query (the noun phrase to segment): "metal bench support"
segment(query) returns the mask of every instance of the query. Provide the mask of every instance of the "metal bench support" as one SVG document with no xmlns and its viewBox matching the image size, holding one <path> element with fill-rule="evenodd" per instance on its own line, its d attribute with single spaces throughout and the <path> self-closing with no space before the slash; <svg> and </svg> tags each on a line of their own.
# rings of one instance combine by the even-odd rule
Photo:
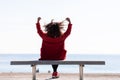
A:
<svg viewBox="0 0 120 80">
<path fill-rule="evenodd" d="M 83 80 L 83 69 L 84 65 L 80 64 L 82 65 L 79 65 L 79 74 L 80 76 L 79 75 L 80 80 Z"/>
<path fill-rule="evenodd" d="M 31 65 L 32 69 L 32 80 L 36 80 L 36 65 Z"/>
</svg>

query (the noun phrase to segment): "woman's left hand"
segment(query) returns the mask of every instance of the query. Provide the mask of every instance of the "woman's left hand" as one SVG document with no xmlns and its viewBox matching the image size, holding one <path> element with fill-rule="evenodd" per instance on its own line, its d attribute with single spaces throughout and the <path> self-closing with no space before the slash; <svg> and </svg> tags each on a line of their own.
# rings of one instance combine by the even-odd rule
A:
<svg viewBox="0 0 120 80">
<path fill-rule="evenodd" d="M 41 19 L 41 17 L 38 17 L 37 20 L 38 23 Z"/>
</svg>

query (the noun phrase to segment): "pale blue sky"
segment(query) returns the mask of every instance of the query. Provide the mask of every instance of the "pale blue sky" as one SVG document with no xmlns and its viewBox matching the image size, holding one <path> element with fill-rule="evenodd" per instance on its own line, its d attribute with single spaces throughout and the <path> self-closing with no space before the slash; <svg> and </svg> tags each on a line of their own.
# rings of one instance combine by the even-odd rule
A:
<svg viewBox="0 0 120 80">
<path fill-rule="evenodd" d="M 89 54 L 93 53 L 98 54 L 115 54 L 113 53 L 119 54 L 120 52 L 120 5 L 120 0 L 1 0 L 0 3 L 0 53 L 37 53 L 41 52 L 39 50 L 41 46 L 41 39 L 36 32 L 36 26 L 35 28 L 36 19 L 38 16 L 42 17 L 42 23 L 48 22 L 52 19 L 55 19 L 56 21 L 60 21 L 65 19 L 66 17 L 70 17 L 73 24 L 73 28 L 71 34 L 66 41 L 66 48 L 69 54 L 70 53 Z"/>
</svg>

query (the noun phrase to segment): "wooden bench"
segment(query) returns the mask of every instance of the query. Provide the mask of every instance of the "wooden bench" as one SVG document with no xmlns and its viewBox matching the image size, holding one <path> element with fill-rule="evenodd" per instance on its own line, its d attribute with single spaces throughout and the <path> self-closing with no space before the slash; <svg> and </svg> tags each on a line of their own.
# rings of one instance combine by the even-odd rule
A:
<svg viewBox="0 0 120 80">
<path fill-rule="evenodd" d="M 80 76 L 79 80 L 83 80 L 83 69 L 84 65 L 105 65 L 105 61 L 71 61 L 57 60 L 43 60 L 37 61 L 38 60 L 34 61 L 11 61 L 11 65 L 31 65 L 32 69 L 32 77 L 33 75 L 32 80 L 36 80 L 36 65 L 54 65 L 52 64 L 56 65 L 54 64 L 65 65 L 79 65 Z"/>
</svg>

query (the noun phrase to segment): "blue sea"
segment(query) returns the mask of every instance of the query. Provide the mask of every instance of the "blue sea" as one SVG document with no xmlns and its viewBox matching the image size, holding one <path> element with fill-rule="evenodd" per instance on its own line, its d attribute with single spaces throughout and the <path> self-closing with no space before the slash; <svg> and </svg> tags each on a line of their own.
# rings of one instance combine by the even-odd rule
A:
<svg viewBox="0 0 120 80">
<path fill-rule="evenodd" d="M 111 54 L 113 55 L 108 54 L 110 55 L 90 54 L 67 54 L 66 60 L 86 60 L 84 61 L 89 60 L 96 60 L 94 61 L 99 60 L 104 61 L 107 63 L 104 65 L 85 65 L 84 68 L 84 72 L 87 73 L 120 73 L 120 55 L 115 55 Z M 32 70 L 31 66 L 29 65 L 10 65 L 10 61 L 17 60 L 38 60 L 39 56 L 39 54 L 0 54 L 0 72 L 31 72 Z M 78 73 L 79 71 L 79 66 L 75 65 L 59 65 L 58 71 L 62 73 Z M 38 65 L 37 67 L 37 71 L 38 69 L 40 73 L 47 73 L 48 71 L 52 72 L 52 68 L 51 65 Z"/>
</svg>

